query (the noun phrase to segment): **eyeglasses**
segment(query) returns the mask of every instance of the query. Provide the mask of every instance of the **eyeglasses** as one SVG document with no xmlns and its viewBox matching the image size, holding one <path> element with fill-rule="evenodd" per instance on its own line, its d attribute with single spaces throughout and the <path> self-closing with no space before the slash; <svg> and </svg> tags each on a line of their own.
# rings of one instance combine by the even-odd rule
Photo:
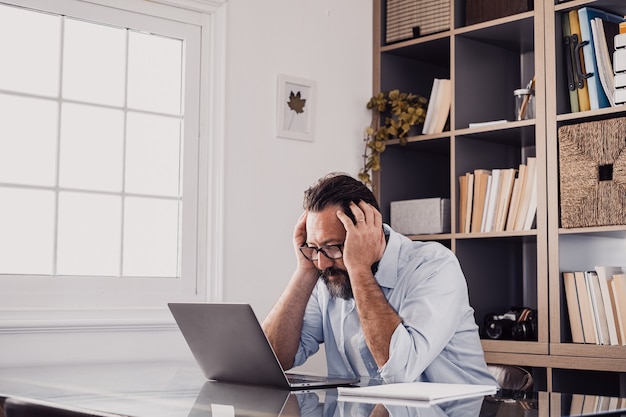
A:
<svg viewBox="0 0 626 417">
<path fill-rule="evenodd" d="M 342 258 L 343 254 L 341 249 L 344 244 L 330 245 L 318 248 L 314 247 L 302 246 L 299 248 L 301 252 L 308 260 L 313 261 L 317 261 L 319 258 L 319 252 L 323 253 L 326 257 L 333 260 Z"/>
</svg>

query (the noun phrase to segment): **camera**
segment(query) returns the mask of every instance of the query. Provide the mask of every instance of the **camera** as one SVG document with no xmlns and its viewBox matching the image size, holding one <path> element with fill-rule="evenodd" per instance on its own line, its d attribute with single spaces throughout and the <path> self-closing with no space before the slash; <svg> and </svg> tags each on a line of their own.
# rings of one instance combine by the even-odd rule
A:
<svg viewBox="0 0 626 417">
<path fill-rule="evenodd" d="M 513 307 L 503 314 L 497 314 L 491 313 L 486 315 L 484 321 L 484 337 L 497 340 L 521 340 L 530 341 L 537 340 L 537 311 L 529 308 L 521 307 Z"/>
</svg>

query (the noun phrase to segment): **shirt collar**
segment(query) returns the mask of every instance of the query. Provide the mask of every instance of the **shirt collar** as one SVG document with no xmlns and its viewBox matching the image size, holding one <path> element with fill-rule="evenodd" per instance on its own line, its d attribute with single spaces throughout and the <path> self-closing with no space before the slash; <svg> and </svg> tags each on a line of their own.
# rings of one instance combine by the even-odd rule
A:
<svg viewBox="0 0 626 417">
<path fill-rule="evenodd" d="M 383 256 L 380 261 L 378 267 L 375 277 L 378 283 L 381 287 L 394 288 L 397 280 L 397 263 L 401 245 L 400 235 L 391 229 L 387 224 L 383 224 L 384 233 L 388 237 L 386 247 Z"/>
</svg>

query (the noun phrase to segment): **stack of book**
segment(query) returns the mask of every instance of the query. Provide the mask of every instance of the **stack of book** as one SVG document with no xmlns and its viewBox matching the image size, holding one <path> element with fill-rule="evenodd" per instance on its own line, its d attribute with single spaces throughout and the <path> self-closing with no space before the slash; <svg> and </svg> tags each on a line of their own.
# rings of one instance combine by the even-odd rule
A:
<svg viewBox="0 0 626 417">
<path fill-rule="evenodd" d="M 613 65 L 614 73 L 614 100 L 617 105 L 626 103 L 626 23 L 622 23 L 619 27 L 620 33 L 614 36 L 614 42 Z"/>
<path fill-rule="evenodd" d="M 533 225 L 537 209 L 537 196 L 536 157 L 528 157 L 526 164 L 520 164 L 518 168 L 496 169 L 478 169 L 459 176 L 459 225 L 458 230 L 463 233 L 515 231 L 530 230 Z"/>
<path fill-rule="evenodd" d="M 571 401 L 569 415 L 572 416 L 593 415 L 609 413 L 623 409 L 626 405 L 626 399 L 622 398 L 582 394 L 571 394 Z"/>
<path fill-rule="evenodd" d="M 572 342 L 577 343 L 582 343 L 604 345 L 626 345 L 626 266 L 596 266 L 594 270 L 586 271 L 563 272 L 563 277 L 567 308 L 572 336 Z"/>
<path fill-rule="evenodd" d="M 562 15 L 563 40 L 569 96 L 571 112 L 593 110 L 616 105 L 614 98 L 614 77 L 613 62 L 611 53 L 614 49 L 613 43 L 616 36 L 619 32 L 619 25 L 626 21 L 625 17 L 599 9 L 588 7 L 576 8 Z"/>
<path fill-rule="evenodd" d="M 422 132 L 422 134 L 431 134 L 443 132 L 447 120 L 448 120 L 451 107 L 452 91 L 452 84 L 450 79 L 439 79 L 434 79 Z"/>
</svg>

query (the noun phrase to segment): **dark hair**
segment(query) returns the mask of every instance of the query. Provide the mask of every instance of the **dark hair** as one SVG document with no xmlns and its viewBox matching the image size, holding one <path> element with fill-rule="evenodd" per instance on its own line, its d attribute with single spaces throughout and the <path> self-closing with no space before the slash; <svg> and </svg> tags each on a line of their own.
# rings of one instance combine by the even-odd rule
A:
<svg viewBox="0 0 626 417">
<path fill-rule="evenodd" d="M 374 195 L 366 185 L 354 178 L 344 173 L 331 173 L 321 178 L 304 192 L 303 208 L 308 211 L 319 212 L 327 208 L 335 205 L 340 206 L 345 213 L 355 222 L 355 219 L 349 206 L 351 202 L 358 204 L 361 200 L 370 204 L 380 212 L 379 206 Z"/>
</svg>

